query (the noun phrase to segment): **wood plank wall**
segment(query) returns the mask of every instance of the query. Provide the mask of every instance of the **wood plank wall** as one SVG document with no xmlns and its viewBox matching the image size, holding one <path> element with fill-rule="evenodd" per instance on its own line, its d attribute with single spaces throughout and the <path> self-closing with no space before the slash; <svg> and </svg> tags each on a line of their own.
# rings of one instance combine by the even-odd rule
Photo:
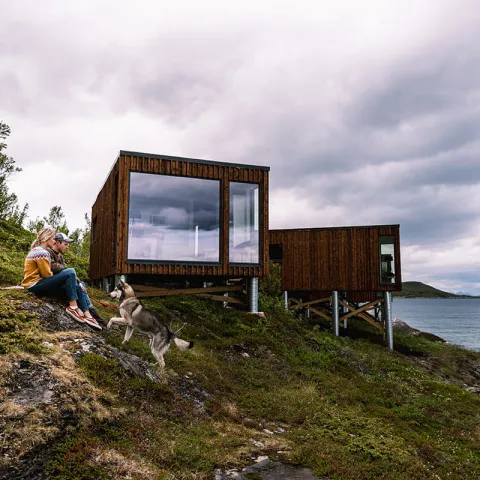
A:
<svg viewBox="0 0 480 480">
<path fill-rule="evenodd" d="M 180 276 L 227 277 L 263 277 L 268 274 L 268 170 L 222 164 L 205 164 L 186 159 L 154 158 L 132 154 L 120 155 L 92 209 L 92 222 L 97 215 L 97 240 L 91 243 L 91 279 L 97 279 L 112 275 L 130 274 Z M 151 173 L 220 180 L 221 197 L 220 228 L 220 251 L 221 265 L 149 264 L 132 264 L 127 262 L 129 172 Z M 228 261 L 229 257 L 228 233 L 229 217 L 229 181 L 259 183 L 260 219 L 260 259 L 259 266 L 230 266 Z M 114 204 L 114 177 L 118 172 L 118 208 L 117 218 L 113 219 L 111 213 L 115 211 Z M 115 251 L 114 267 L 112 269 L 107 259 L 111 262 Z M 112 237 L 116 222 L 116 239 Z"/>
<path fill-rule="evenodd" d="M 116 268 L 112 252 L 115 244 L 115 237 L 114 239 L 116 219 L 115 198 L 116 188 L 115 181 L 118 177 L 119 169 L 117 163 L 110 173 L 92 208 L 92 230 L 90 252 L 90 279 L 97 279 L 115 274 Z"/>
<path fill-rule="evenodd" d="M 398 224 L 388 226 L 356 227 L 347 227 L 316 229 L 282 230 L 269 230 L 270 244 L 282 245 L 283 252 L 282 275 L 282 288 L 289 291 L 316 292 L 346 291 L 359 292 L 401 291 L 400 233 Z M 380 284 L 380 262 L 379 239 L 381 235 L 391 235 L 395 237 L 395 284 Z"/>
</svg>

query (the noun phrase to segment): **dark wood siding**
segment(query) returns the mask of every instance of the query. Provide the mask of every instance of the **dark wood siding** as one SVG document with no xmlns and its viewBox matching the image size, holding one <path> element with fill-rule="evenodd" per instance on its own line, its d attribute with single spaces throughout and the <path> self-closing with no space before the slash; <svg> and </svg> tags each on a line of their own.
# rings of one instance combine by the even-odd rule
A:
<svg viewBox="0 0 480 480">
<path fill-rule="evenodd" d="M 92 209 L 92 219 L 97 218 L 97 239 L 92 240 L 90 275 L 93 280 L 116 274 L 143 274 L 177 276 L 231 277 L 264 277 L 268 272 L 268 168 L 199 161 L 153 155 L 122 152 L 121 153 L 97 199 Z M 127 263 L 129 180 L 129 172 L 140 172 L 220 180 L 221 197 L 220 214 L 220 265 L 189 265 L 160 263 L 137 264 Z M 260 233 L 260 255 L 259 264 L 255 266 L 229 265 L 229 246 L 228 242 L 229 216 L 229 181 L 259 183 Z M 118 181 L 118 200 L 115 202 L 115 179 L 117 175 Z"/>
<path fill-rule="evenodd" d="M 349 227 L 287 230 L 269 230 L 269 242 L 273 245 L 282 245 L 283 258 L 282 265 L 282 288 L 289 291 L 316 292 L 346 291 L 363 292 L 400 291 L 401 287 L 400 236 L 398 224 L 389 226 Z M 396 275 L 394 284 L 381 284 L 380 279 L 380 253 L 379 236 L 390 235 L 395 238 L 395 269 Z"/>
<path fill-rule="evenodd" d="M 118 179 L 118 164 L 113 168 L 108 177 L 92 208 L 92 225 L 95 225 L 95 234 L 91 237 L 90 260 L 90 278 L 95 279 L 115 274 L 116 266 L 116 258 L 114 257 L 116 240 L 115 235 L 116 227 L 118 220 L 118 213 L 116 218 L 115 196 L 119 186 L 115 184 Z"/>
</svg>

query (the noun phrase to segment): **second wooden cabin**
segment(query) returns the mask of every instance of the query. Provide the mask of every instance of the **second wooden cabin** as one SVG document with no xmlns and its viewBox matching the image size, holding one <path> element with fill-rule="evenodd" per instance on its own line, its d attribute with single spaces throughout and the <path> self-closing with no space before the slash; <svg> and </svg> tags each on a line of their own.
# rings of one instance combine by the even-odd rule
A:
<svg viewBox="0 0 480 480">
<path fill-rule="evenodd" d="M 389 317 L 389 296 L 391 291 L 401 291 L 400 232 L 399 225 L 367 226 L 269 230 L 269 253 L 271 261 L 281 263 L 282 267 L 282 288 L 290 299 L 290 307 L 301 308 L 337 322 L 355 315 L 365 319 L 377 327 L 386 331 L 387 337 L 391 336 L 391 323 Z M 367 311 L 379 306 L 383 307 L 383 315 L 370 315 Z M 340 306 L 344 314 L 336 318 Z M 390 347 L 393 340 L 387 338 Z M 358 306 L 359 302 L 367 305 Z"/>
</svg>

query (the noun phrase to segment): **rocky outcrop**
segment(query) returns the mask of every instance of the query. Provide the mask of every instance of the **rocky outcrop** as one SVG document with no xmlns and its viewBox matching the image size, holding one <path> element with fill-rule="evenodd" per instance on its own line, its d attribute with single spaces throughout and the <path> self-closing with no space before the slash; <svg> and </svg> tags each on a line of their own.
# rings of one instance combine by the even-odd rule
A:
<svg viewBox="0 0 480 480">
<path fill-rule="evenodd" d="M 21 352 L 0 356 L 0 479 L 41 479 L 46 478 L 42 472 L 52 453 L 52 446 L 63 440 L 68 432 L 82 426 L 112 420 L 126 410 L 109 395 L 108 391 L 96 388 L 76 365 L 85 354 L 96 354 L 107 360 L 115 360 L 124 370 L 127 376 L 147 378 L 154 382 L 165 382 L 165 376 L 153 365 L 136 356 L 120 350 L 108 344 L 102 336 L 91 330 L 88 326 L 77 323 L 66 314 L 64 305 L 53 301 L 43 301 L 33 298 L 15 303 L 16 308 L 37 315 L 39 319 L 42 354 L 32 354 Z M 192 408 L 201 413 L 204 409 L 204 402 L 210 395 L 205 389 L 186 376 L 172 378 L 169 386 L 173 392 L 184 400 L 193 404 Z"/>
</svg>

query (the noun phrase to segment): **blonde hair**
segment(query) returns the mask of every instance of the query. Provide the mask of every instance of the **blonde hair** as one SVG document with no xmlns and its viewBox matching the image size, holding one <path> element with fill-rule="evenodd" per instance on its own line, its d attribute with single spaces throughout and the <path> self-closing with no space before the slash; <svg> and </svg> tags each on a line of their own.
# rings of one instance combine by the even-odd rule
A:
<svg viewBox="0 0 480 480">
<path fill-rule="evenodd" d="M 56 234 L 56 230 L 54 229 L 50 226 L 46 226 L 40 230 L 37 234 L 37 236 L 33 243 L 31 245 L 31 249 L 32 249 L 47 241 L 53 236 Z"/>
</svg>

